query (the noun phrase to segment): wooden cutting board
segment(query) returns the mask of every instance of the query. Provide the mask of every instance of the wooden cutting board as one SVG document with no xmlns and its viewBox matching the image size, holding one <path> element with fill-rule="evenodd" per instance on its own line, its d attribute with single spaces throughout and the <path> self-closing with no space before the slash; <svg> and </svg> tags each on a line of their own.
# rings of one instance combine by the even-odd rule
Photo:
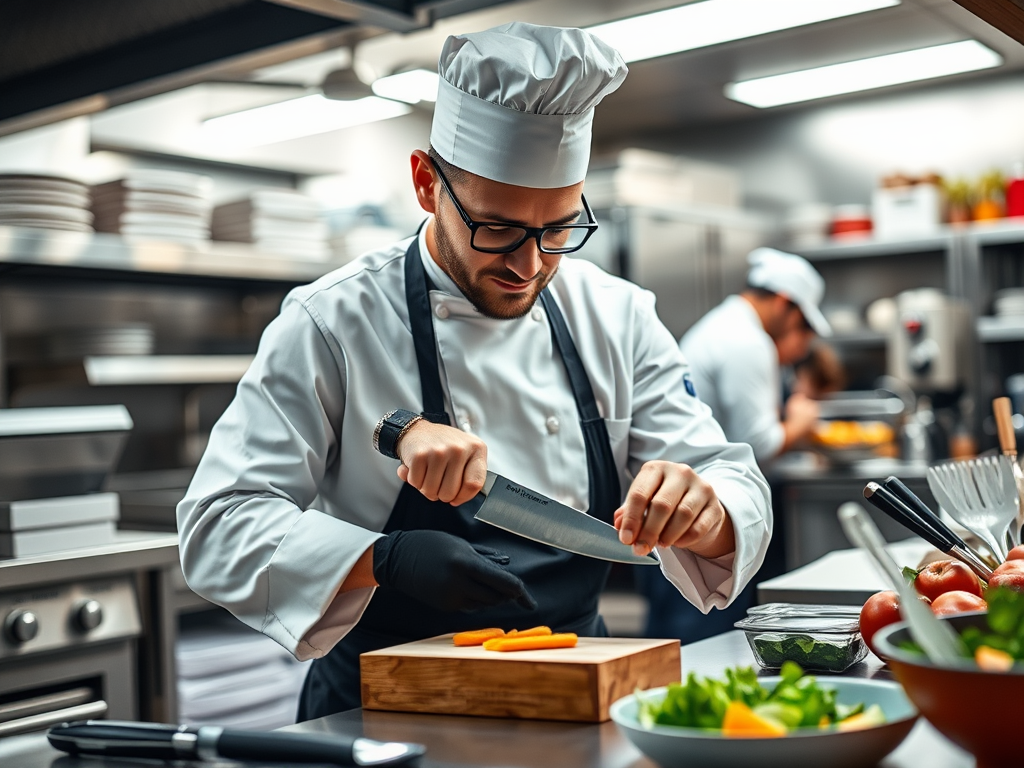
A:
<svg viewBox="0 0 1024 768">
<path fill-rule="evenodd" d="M 482 647 L 454 647 L 451 634 L 365 653 L 360 656 L 362 706 L 367 709 L 411 712 L 593 722 L 608 721 L 610 704 L 638 688 L 648 689 L 681 680 L 680 642 L 676 640 L 580 637 L 575 648 L 506 652 L 485 651 Z"/>
</svg>

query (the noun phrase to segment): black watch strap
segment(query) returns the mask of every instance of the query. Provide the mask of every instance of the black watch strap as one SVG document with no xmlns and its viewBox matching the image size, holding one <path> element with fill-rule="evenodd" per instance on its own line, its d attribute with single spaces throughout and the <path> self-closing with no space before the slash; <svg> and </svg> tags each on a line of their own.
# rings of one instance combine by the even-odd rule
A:
<svg viewBox="0 0 1024 768">
<path fill-rule="evenodd" d="M 420 414 L 402 409 L 395 409 L 385 414 L 378 423 L 374 431 L 373 442 L 375 450 L 387 457 L 393 459 L 399 459 L 396 448 L 400 438 L 413 424 L 423 418 Z"/>
</svg>

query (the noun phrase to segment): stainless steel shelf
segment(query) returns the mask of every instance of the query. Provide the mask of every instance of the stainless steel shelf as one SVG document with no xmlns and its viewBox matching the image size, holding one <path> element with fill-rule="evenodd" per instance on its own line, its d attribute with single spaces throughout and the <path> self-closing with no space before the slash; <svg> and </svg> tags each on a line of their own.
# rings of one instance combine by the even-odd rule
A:
<svg viewBox="0 0 1024 768">
<path fill-rule="evenodd" d="M 211 242 L 194 245 L 169 242 L 130 242 L 115 234 L 70 232 L 43 229 L 0 227 L 0 263 L 40 266 L 111 270 L 139 273 L 282 281 L 299 283 L 311 281 L 339 266 L 332 262 L 305 261 L 262 252 L 246 244 Z"/>
<path fill-rule="evenodd" d="M 993 316 L 977 318 L 977 332 L 979 340 L 983 342 L 995 342 L 1024 341 L 1024 316 Z"/>
<path fill-rule="evenodd" d="M 956 232 L 948 227 L 943 227 L 939 233 L 933 236 L 905 239 L 882 239 L 869 236 L 846 239 L 834 239 L 827 244 L 810 248 L 794 248 L 793 250 L 811 261 L 820 261 L 863 258 L 883 257 L 911 253 L 944 252 L 950 247 Z"/>
<path fill-rule="evenodd" d="M 1024 217 L 1016 217 L 1008 219 L 1003 219 L 988 223 L 981 223 L 972 225 L 963 231 L 981 245 L 1018 244 L 1024 244 Z"/>
<path fill-rule="evenodd" d="M 935 235 L 902 239 L 883 239 L 870 236 L 846 239 L 834 239 L 817 247 L 791 249 L 809 260 L 814 261 L 879 257 L 913 253 L 944 251 L 957 239 L 969 238 L 982 246 L 1019 243 L 1024 245 L 1024 217 L 954 226 L 944 225 Z"/>
<path fill-rule="evenodd" d="M 253 361 L 253 355 L 165 355 L 161 356 L 94 356 L 84 358 L 84 366 L 88 382 L 93 386 L 170 384 L 237 383 Z"/>
</svg>

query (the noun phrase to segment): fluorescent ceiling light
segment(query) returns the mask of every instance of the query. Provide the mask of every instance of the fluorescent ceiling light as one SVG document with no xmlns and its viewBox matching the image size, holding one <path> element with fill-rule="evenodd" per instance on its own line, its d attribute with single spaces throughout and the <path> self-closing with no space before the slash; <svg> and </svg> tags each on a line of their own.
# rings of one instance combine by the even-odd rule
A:
<svg viewBox="0 0 1024 768">
<path fill-rule="evenodd" d="M 437 73 L 424 69 L 417 69 L 380 78 L 372 83 L 372 90 L 378 96 L 413 104 L 423 101 L 436 102 L 439 85 L 439 77 Z"/>
<path fill-rule="evenodd" d="M 690 4 L 594 26 L 588 30 L 618 50 L 627 63 L 694 49 L 898 5 L 901 0 L 703 0 Z"/>
<path fill-rule="evenodd" d="M 728 84 L 724 92 L 729 98 L 755 107 L 764 108 L 934 78 L 995 67 L 1003 63 L 1000 55 L 974 40 L 947 44 L 789 73 Z"/>
<path fill-rule="evenodd" d="M 251 147 L 274 143 L 388 119 L 409 113 L 412 109 L 406 104 L 373 96 L 351 101 L 331 100 L 317 94 L 285 101 L 206 120 L 201 129 L 202 140 L 210 144 L 225 147 Z"/>
</svg>

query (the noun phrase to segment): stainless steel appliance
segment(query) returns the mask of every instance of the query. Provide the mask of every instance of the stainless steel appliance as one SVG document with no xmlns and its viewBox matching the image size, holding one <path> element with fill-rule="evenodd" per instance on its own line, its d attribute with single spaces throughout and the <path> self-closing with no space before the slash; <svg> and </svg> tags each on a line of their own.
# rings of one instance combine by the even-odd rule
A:
<svg viewBox="0 0 1024 768">
<path fill-rule="evenodd" d="M 887 362 L 890 375 L 902 380 L 919 393 L 952 392 L 964 386 L 969 352 L 970 313 L 965 302 L 950 297 L 935 289 L 924 288 L 902 292 L 896 297 L 898 320 L 889 333 L 887 347 Z"/>
<path fill-rule="evenodd" d="M 134 580 L 128 575 L 54 585 L 0 593 L 0 737 L 42 730 L 65 720 L 105 717 L 132 719 L 139 717 L 136 689 L 136 640 L 141 632 L 141 621 Z"/>
<path fill-rule="evenodd" d="M 49 562 L 53 572 L 47 579 L 10 584 L 0 592 L 0 736 L 40 730 L 63 720 L 102 716 L 137 718 L 136 643 L 142 628 L 135 578 L 129 574 L 60 579 L 61 557 L 43 551 L 31 557 L 16 558 L 7 562 Z M 0 409 L 0 500 L 18 508 L 28 528 L 46 518 L 57 526 L 44 530 L 61 535 L 59 546 L 66 550 L 98 542 L 79 540 L 76 514 L 56 515 L 75 498 L 107 500 L 112 495 L 97 493 L 119 458 L 133 422 L 123 405 L 68 408 Z M 113 522 L 109 522 L 109 542 L 114 540 Z"/>
</svg>

